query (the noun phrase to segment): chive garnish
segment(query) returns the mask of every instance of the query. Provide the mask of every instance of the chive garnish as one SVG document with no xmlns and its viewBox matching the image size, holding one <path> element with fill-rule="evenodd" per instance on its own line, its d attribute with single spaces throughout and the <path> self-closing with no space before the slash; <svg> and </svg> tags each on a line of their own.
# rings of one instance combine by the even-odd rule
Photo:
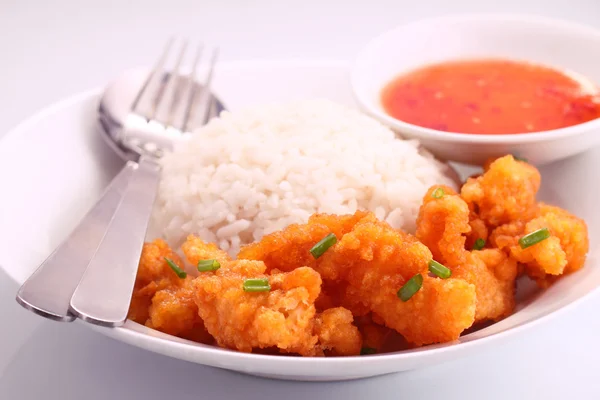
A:
<svg viewBox="0 0 600 400">
<path fill-rule="evenodd" d="M 400 299 L 404 302 L 408 301 L 411 297 L 421 289 L 423 282 L 423 278 L 421 274 L 417 274 L 410 279 L 398 290 L 397 295 Z"/>
<path fill-rule="evenodd" d="M 513 155 L 513 157 L 516 161 L 520 161 L 523 162 L 528 163 L 528 159 L 522 157 L 516 156 Z"/>
<path fill-rule="evenodd" d="M 479 250 L 483 249 L 486 243 L 486 242 L 484 239 L 480 238 L 478 238 L 475 242 L 473 246 L 473 250 Z"/>
<path fill-rule="evenodd" d="M 217 271 L 220 267 L 220 264 L 218 260 L 214 259 L 208 259 L 206 260 L 200 260 L 197 265 L 197 267 L 198 271 L 203 272 Z"/>
<path fill-rule="evenodd" d="M 244 280 L 243 286 L 243 290 L 247 292 L 261 292 L 270 291 L 271 288 L 268 279 L 264 278 L 264 279 L 257 278 L 253 279 L 248 279 Z"/>
<path fill-rule="evenodd" d="M 534 245 L 550 237 L 550 231 L 546 228 L 541 228 L 520 238 L 519 240 L 519 244 L 522 249 L 525 249 Z"/>
<path fill-rule="evenodd" d="M 310 252 L 313 256 L 316 259 L 325 253 L 325 251 L 335 244 L 337 240 L 336 236 L 332 233 L 330 233 L 321 240 L 310 249 Z"/>
<path fill-rule="evenodd" d="M 165 260 L 173 271 L 176 273 L 178 277 L 182 279 L 186 278 L 187 274 L 184 270 L 183 270 L 174 262 L 170 259 L 168 258 L 164 258 Z"/>
<path fill-rule="evenodd" d="M 443 279 L 448 279 L 451 275 L 451 270 L 446 267 L 440 263 L 434 260 L 430 260 L 428 264 L 429 270 L 430 272 L 439 277 Z"/>
<path fill-rule="evenodd" d="M 376 349 L 368 347 L 363 347 L 360 352 L 361 355 L 365 355 L 376 354 Z"/>
<path fill-rule="evenodd" d="M 442 198 L 445 194 L 445 192 L 443 188 L 439 187 L 433 191 L 431 196 L 436 199 L 438 199 Z"/>
</svg>

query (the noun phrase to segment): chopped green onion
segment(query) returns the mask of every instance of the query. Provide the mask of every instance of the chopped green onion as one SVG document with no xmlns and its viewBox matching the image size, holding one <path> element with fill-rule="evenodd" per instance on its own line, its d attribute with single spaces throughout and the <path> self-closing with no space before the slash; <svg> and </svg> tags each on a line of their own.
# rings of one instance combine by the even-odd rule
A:
<svg viewBox="0 0 600 400">
<path fill-rule="evenodd" d="M 316 259 L 325 253 L 325 251 L 335 244 L 337 240 L 336 236 L 332 233 L 330 233 L 321 240 L 310 249 L 310 252 L 313 256 Z"/>
<path fill-rule="evenodd" d="M 243 290 L 247 292 L 261 292 L 270 291 L 271 288 L 268 279 L 261 279 L 248 279 L 244 280 L 243 286 Z"/>
<path fill-rule="evenodd" d="M 521 157 L 517 156 L 513 156 L 513 157 L 516 161 L 520 161 L 523 162 L 528 163 L 528 159 Z"/>
<path fill-rule="evenodd" d="M 360 352 L 361 355 L 365 355 L 376 354 L 376 349 L 368 347 L 363 347 Z"/>
<path fill-rule="evenodd" d="M 198 271 L 203 272 L 217 271 L 220 267 L 220 264 L 218 260 L 214 259 L 208 259 L 206 260 L 200 260 L 197 265 L 197 267 Z"/>
<path fill-rule="evenodd" d="M 442 198 L 445 194 L 445 192 L 443 188 L 439 187 L 433 191 L 431 196 L 436 199 L 438 199 Z"/>
<path fill-rule="evenodd" d="M 541 228 L 520 238 L 519 240 L 519 244 L 522 249 L 525 249 L 534 245 L 550 237 L 550 231 L 546 228 Z"/>
<path fill-rule="evenodd" d="M 415 294 L 421 289 L 423 282 L 423 278 L 421 274 L 417 274 L 410 279 L 398 290 L 397 295 L 403 302 L 407 301 Z"/>
<path fill-rule="evenodd" d="M 187 274 L 184 270 L 183 270 L 174 262 L 170 259 L 166 258 L 164 258 L 165 260 L 173 271 L 177 274 L 178 277 L 182 279 L 186 278 Z"/>
<path fill-rule="evenodd" d="M 486 242 L 484 239 L 480 238 L 478 238 L 475 242 L 473 246 L 473 250 L 479 250 L 483 249 L 486 243 Z"/>
<path fill-rule="evenodd" d="M 430 260 L 428 265 L 429 267 L 429 271 L 431 272 L 437 276 L 443 279 L 448 279 L 451 275 L 451 270 L 446 267 L 440 263 L 434 260 Z"/>
</svg>

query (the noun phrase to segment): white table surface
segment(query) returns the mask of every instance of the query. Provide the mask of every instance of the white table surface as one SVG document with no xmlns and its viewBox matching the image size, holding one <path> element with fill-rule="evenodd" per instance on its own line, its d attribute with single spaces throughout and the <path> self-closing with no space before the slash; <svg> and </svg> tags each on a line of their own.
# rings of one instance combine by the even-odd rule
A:
<svg viewBox="0 0 600 400">
<path fill-rule="evenodd" d="M 222 45 L 222 60 L 258 58 L 309 58 L 350 59 L 374 35 L 403 22 L 445 13 L 482 11 L 531 13 L 574 20 L 600 27 L 600 0 L 468 0 L 268 1 L 262 0 L 170 1 L 50 1 L 0 0 L 0 136 L 17 123 L 42 107 L 73 93 L 101 85 L 125 68 L 151 63 L 159 45 L 172 32 Z M 91 400 L 118 399 L 263 399 L 267 398 L 344 400 L 358 398 L 430 399 L 512 399 L 545 398 L 600 399 L 600 296 L 596 295 L 569 312 L 510 342 L 467 359 L 460 359 L 431 368 L 364 380 L 336 383 L 297 383 L 260 379 L 171 359 L 111 340 L 78 324 L 62 324 L 44 320 L 25 311 L 13 301 L 17 286 L 0 270 L 0 315 L 5 325 L 0 331 L 0 399 Z"/>
</svg>

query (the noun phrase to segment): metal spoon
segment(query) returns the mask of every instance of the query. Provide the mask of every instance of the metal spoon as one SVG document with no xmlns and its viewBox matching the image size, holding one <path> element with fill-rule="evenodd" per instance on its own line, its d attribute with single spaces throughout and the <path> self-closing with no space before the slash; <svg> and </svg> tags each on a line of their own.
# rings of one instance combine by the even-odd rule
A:
<svg viewBox="0 0 600 400">
<path fill-rule="evenodd" d="M 137 164 L 131 161 L 139 159 L 139 153 L 123 142 L 126 119 L 137 96 L 144 86 L 144 81 L 147 74 L 137 69 L 127 72 L 107 87 L 101 99 L 98 111 L 99 130 L 106 143 L 124 159 L 129 160 L 123 169 L 113 180 L 101 198 L 62 244 L 49 256 L 22 286 L 17 293 L 17 302 L 27 309 L 41 316 L 55 320 L 68 322 L 73 321 L 75 317 L 70 309 L 72 298 L 90 262 L 96 253 L 125 194 L 130 192 L 129 185 L 131 177 L 138 168 Z M 202 93 L 202 86 L 194 79 L 188 79 L 183 82 L 179 76 L 175 79 L 170 79 L 172 74 L 161 71 L 157 78 L 159 85 L 168 82 L 177 82 L 178 89 L 193 93 Z M 202 120 L 218 115 L 224 108 L 223 103 L 212 94 L 207 94 L 209 107 L 207 117 Z M 102 302 L 110 294 L 105 292 L 105 295 L 92 300 L 97 303 Z M 169 136 L 167 140 L 177 140 Z"/>
</svg>

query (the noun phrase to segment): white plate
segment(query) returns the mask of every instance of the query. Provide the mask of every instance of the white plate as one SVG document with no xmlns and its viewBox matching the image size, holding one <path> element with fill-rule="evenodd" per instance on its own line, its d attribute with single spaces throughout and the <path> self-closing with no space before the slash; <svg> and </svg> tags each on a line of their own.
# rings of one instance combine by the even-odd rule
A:
<svg viewBox="0 0 600 400">
<path fill-rule="evenodd" d="M 0 141 L 0 182 L 3 188 L 0 212 L 0 264 L 15 281 L 22 283 L 74 226 L 123 164 L 107 147 L 96 132 L 95 115 L 99 91 L 91 91 L 71 98 L 45 109 L 13 130 Z M 600 218 L 595 205 L 600 193 L 596 180 L 585 179 L 600 170 L 600 150 L 597 149 L 543 168 L 542 198 L 575 212 L 589 223 L 592 251 L 585 269 L 562 280 L 547 291 L 536 293 L 520 303 L 518 312 L 498 323 L 464 336 L 457 342 L 390 354 L 347 358 L 305 358 L 246 354 L 203 345 L 166 335 L 132 322 L 115 329 L 93 327 L 111 337 L 152 351 L 193 362 L 252 374 L 277 378 L 304 380 L 340 380 L 371 376 L 423 367 L 498 346 L 502 340 L 514 340 L 528 328 L 574 304 L 600 285 L 600 272 L 597 249 L 600 226 Z M 346 64 L 325 61 L 305 62 L 275 62 L 261 61 L 222 65 L 217 70 L 214 88 L 229 109 L 235 110 L 247 104 L 315 97 L 322 97 L 352 105 L 352 97 Z"/>
</svg>

